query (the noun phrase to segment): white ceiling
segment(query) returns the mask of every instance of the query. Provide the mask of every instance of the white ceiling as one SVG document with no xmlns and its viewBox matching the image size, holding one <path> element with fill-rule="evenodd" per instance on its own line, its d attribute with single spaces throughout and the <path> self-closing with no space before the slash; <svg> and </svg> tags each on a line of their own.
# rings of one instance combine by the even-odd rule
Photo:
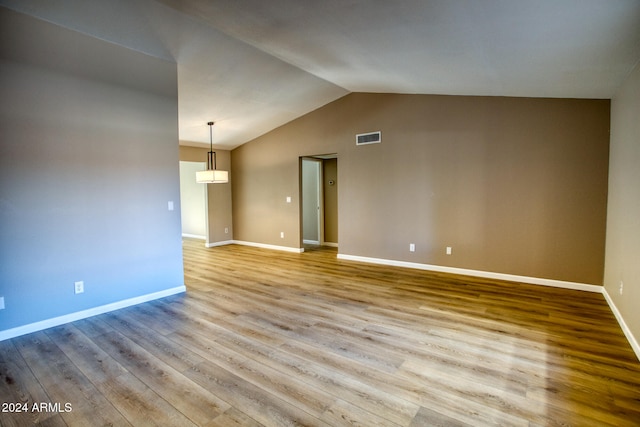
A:
<svg viewBox="0 0 640 427">
<path fill-rule="evenodd" d="M 0 0 L 0 5 L 155 56 L 178 62 L 179 128 L 181 143 L 189 145 L 209 144 L 208 121 L 214 120 L 214 146 L 231 149 L 351 92 L 372 92 L 586 98 L 610 98 L 640 59 L 640 0 L 200 0 Z"/>
</svg>

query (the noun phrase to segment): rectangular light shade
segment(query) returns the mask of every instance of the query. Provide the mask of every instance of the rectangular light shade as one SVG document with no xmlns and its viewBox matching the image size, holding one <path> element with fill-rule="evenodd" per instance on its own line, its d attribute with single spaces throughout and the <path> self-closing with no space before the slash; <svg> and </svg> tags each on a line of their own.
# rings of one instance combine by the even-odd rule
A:
<svg viewBox="0 0 640 427">
<path fill-rule="evenodd" d="M 206 184 L 211 183 L 228 183 L 228 171 L 218 170 L 205 170 L 201 171 L 196 171 L 196 183 L 204 183 Z"/>
</svg>

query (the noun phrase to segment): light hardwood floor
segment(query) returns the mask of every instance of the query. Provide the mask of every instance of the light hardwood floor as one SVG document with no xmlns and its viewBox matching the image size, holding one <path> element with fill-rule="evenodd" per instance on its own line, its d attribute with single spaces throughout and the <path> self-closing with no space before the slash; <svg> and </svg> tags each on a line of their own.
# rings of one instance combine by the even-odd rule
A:
<svg viewBox="0 0 640 427">
<path fill-rule="evenodd" d="M 356 425 L 365 426 L 470 426 L 491 425 L 528 426 L 640 426 L 640 365 L 601 294 L 432 273 L 337 260 L 335 248 L 295 254 L 232 245 L 205 250 L 201 241 L 184 241 L 186 293 L 0 342 L 0 402 L 27 404 L 27 413 L 0 413 L 2 426 L 43 424 L 77 426 L 117 425 L 206 426 Z M 41 411 L 33 411 L 33 404 L 52 404 Z"/>
</svg>

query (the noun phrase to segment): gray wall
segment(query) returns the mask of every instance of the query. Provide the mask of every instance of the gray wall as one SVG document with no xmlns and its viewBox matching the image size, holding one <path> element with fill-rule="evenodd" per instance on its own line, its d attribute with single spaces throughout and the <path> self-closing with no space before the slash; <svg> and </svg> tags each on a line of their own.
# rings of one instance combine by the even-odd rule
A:
<svg viewBox="0 0 640 427">
<path fill-rule="evenodd" d="M 640 337 L 640 262 L 640 64 L 633 72 L 612 100 L 611 149 L 611 157 L 609 177 L 609 195 L 605 271 L 605 288 L 623 317 L 627 325 L 637 341 Z M 623 293 L 619 294 L 621 281 L 623 285 Z"/>
<path fill-rule="evenodd" d="M 182 286 L 183 280 L 178 170 L 177 73 L 176 65 L 0 8 L 0 209 L 0 296 L 4 296 L 6 309 L 0 311 L 0 331 Z M 85 293 L 74 295 L 74 281 L 85 282 Z M 173 201 L 175 210 L 169 212 L 168 201 Z"/>
<path fill-rule="evenodd" d="M 338 185 L 339 253 L 345 254 L 584 283 L 603 284 L 609 137 L 609 100 L 552 99 L 378 94 L 350 94 L 232 151 L 234 186 L 233 193 L 235 234 L 238 240 L 294 247 L 299 245 L 299 211 L 297 203 L 284 204 L 285 196 L 298 194 L 298 156 L 337 152 L 340 166 Z M 355 147 L 355 134 L 382 130 L 382 144 Z M 453 248 L 452 256 L 444 254 L 447 245 Z M 409 252 L 409 243 L 416 243 L 416 252 Z M 286 239 L 279 239 L 279 231 L 285 231 Z"/>
</svg>

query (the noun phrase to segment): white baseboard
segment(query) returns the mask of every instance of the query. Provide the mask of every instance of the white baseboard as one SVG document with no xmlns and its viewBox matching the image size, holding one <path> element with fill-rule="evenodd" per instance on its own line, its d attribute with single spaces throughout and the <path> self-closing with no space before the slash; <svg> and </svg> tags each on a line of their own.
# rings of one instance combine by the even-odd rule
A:
<svg viewBox="0 0 640 427">
<path fill-rule="evenodd" d="M 402 267 L 455 274 L 472 276 L 500 280 L 512 281 L 530 284 L 540 285 L 571 289 L 598 293 L 602 292 L 602 286 L 596 285 L 532 277 L 490 272 L 459 268 L 417 263 L 366 257 L 341 254 L 337 254 L 339 259 Z"/>
<path fill-rule="evenodd" d="M 303 253 L 305 248 L 296 248 L 274 245 L 252 242 L 236 240 L 228 240 L 224 241 L 210 243 L 206 243 L 205 246 L 209 248 L 214 247 L 235 244 L 241 245 L 261 248 L 275 250 L 279 250 L 288 252 L 299 253 Z M 338 247 L 338 243 L 328 242 L 324 242 L 321 246 Z M 320 244 L 316 241 L 309 241 L 305 240 L 302 242 L 309 244 Z"/>
<path fill-rule="evenodd" d="M 205 244 L 205 247 L 209 248 L 213 247 L 229 245 L 234 243 L 234 241 L 232 240 L 228 240 L 226 241 L 210 242 Z"/>
<path fill-rule="evenodd" d="M 244 241 L 236 240 L 228 240 L 224 241 L 207 243 L 206 242 L 205 247 L 209 248 L 227 245 L 234 244 L 246 246 L 256 247 L 266 249 L 277 250 L 296 253 L 300 253 L 304 252 L 304 248 L 295 248 L 275 245 Z"/>
<path fill-rule="evenodd" d="M 197 239 L 202 240 L 206 240 L 206 236 L 202 235 L 198 235 L 192 234 L 182 233 L 182 237 Z"/>
<path fill-rule="evenodd" d="M 314 245 L 330 247 L 338 247 L 338 243 L 330 242 L 322 242 L 315 240 L 309 240 L 303 239 L 303 244 Z"/>
<path fill-rule="evenodd" d="M 0 341 L 6 340 L 12 338 L 79 320 L 127 307 L 154 300 L 176 294 L 181 293 L 186 291 L 186 287 L 183 285 L 176 287 L 116 302 L 85 310 L 80 311 L 57 317 L 5 330 L 0 332 Z"/>
<path fill-rule="evenodd" d="M 617 320 L 622 330 L 630 344 L 638 359 L 640 361 L 640 345 L 627 325 L 617 307 L 608 293 L 605 287 L 603 285 L 602 289 L 602 293 L 610 308 Z"/>
<path fill-rule="evenodd" d="M 235 240 L 232 243 L 240 245 L 256 247 L 260 248 L 277 250 L 297 253 L 301 253 L 305 250 L 302 248 L 296 248 L 274 245 L 266 244 L 251 242 Z"/>
<path fill-rule="evenodd" d="M 603 295 L 637 357 L 640 361 L 640 346 L 637 340 L 625 322 L 621 314 L 610 297 L 604 286 L 564 281 L 490 272 L 425 264 L 349 255 L 343 254 L 337 254 L 339 259 L 393 266 L 464 275 L 493 279 L 512 281 L 530 284 L 547 286 L 600 293 Z"/>
</svg>

